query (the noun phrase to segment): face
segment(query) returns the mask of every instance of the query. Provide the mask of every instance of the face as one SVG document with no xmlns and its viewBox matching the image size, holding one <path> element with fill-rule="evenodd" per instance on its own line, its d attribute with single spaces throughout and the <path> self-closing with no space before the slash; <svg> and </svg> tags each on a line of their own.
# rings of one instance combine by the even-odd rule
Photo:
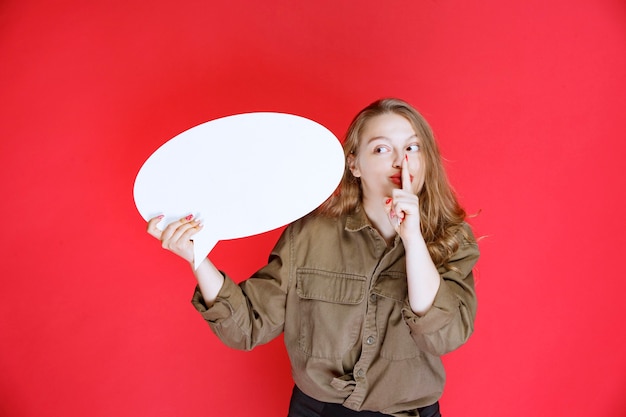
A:
<svg viewBox="0 0 626 417">
<path fill-rule="evenodd" d="M 364 199 L 375 198 L 383 199 L 390 196 L 393 189 L 401 188 L 402 160 L 408 156 L 408 167 L 412 183 L 412 190 L 416 195 L 423 183 L 423 158 L 420 150 L 421 140 L 416 134 L 410 122 L 401 115 L 393 113 L 386 113 L 371 118 L 365 125 L 355 155 L 348 155 L 348 164 L 353 175 L 361 180 L 361 185 Z"/>
</svg>

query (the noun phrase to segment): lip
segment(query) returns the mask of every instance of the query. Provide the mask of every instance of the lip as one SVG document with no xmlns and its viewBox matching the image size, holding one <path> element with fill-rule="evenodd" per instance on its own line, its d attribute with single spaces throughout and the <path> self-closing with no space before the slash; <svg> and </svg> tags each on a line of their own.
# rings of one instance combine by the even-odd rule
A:
<svg viewBox="0 0 626 417">
<path fill-rule="evenodd" d="M 402 185 L 402 178 L 401 174 L 395 174 L 389 177 L 391 181 L 392 182 L 397 185 Z M 412 174 L 410 177 L 410 181 L 413 182 L 413 177 Z"/>
</svg>

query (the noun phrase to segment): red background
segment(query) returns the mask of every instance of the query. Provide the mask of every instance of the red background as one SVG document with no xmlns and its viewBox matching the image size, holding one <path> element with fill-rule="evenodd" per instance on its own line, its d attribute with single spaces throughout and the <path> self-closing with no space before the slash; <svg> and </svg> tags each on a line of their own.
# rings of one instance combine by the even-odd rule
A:
<svg viewBox="0 0 626 417">
<path fill-rule="evenodd" d="M 132 184 L 140 166 L 159 145 L 191 126 L 226 115 L 254 111 L 284 111 L 312 118 L 341 137 L 355 112 L 381 96 L 399 96 L 413 103 L 430 121 L 440 141 L 452 182 L 468 211 L 481 213 L 471 221 L 482 238 L 477 287 L 480 302 L 475 334 L 466 346 L 445 357 L 449 380 L 441 403 L 446 416 L 626 415 L 626 334 L 624 326 L 624 165 L 626 129 L 626 4 L 623 0 L 486 1 L 438 0 L 400 1 L 273 1 L 182 2 L 128 0 L 101 2 L 4 0 L 0 5 L 0 171 L 1 175 L 0 416 L 108 416 L 285 415 L 291 386 L 289 366 L 281 339 L 247 353 L 223 347 L 189 303 L 195 281 L 184 262 L 163 250 L 146 232 L 132 200 Z M 220 243 L 212 255 L 214 262 L 241 280 L 263 263 L 279 232 L 275 231 L 251 238 Z M 287 158 L 307 157 L 281 149 Z"/>
</svg>

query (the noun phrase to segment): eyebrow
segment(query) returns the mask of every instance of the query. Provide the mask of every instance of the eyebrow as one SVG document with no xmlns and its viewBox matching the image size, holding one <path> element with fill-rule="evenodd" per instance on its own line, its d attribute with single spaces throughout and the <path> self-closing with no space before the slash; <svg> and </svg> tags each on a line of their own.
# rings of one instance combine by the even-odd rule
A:
<svg viewBox="0 0 626 417">
<path fill-rule="evenodd" d="M 391 141 L 390 139 L 384 136 L 376 136 L 371 138 L 366 141 L 366 145 L 368 145 L 372 142 L 379 140 Z M 414 138 L 419 140 L 419 137 L 415 134 L 407 138 L 406 141 L 412 140 Z"/>
</svg>

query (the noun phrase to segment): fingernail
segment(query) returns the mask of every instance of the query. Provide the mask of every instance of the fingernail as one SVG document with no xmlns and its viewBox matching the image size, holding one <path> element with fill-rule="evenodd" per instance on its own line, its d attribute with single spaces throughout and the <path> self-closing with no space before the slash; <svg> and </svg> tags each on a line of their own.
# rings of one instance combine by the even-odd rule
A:
<svg viewBox="0 0 626 417">
<path fill-rule="evenodd" d="M 393 199 L 389 198 L 385 201 L 385 204 L 390 204 L 392 200 Z"/>
<path fill-rule="evenodd" d="M 405 154 L 405 159 L 408 163 L 408 154 Z"/>
<path fill-rule="evenodd" d="M 165 216 L 162 214 L 155 217 L 159 218 L 157 219 L 163 219 Z"/>
<path fill-rule="evenodd" d="M 193 218 L 193 214 L 188 215 L 186 218 L 185 216 L 185 220 L 189 221 L 190 220 Z"/>
</svg>

